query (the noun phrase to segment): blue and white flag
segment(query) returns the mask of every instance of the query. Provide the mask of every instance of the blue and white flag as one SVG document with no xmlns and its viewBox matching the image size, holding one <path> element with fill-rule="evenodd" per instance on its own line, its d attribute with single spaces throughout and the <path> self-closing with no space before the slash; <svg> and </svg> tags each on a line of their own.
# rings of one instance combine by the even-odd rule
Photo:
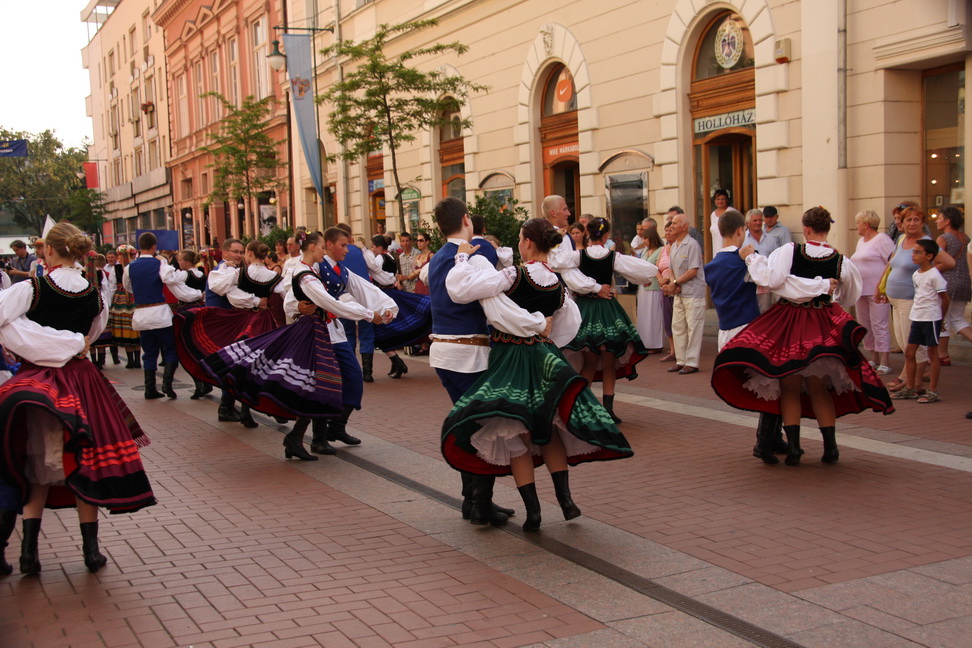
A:
<svg viewBox="0 0 972 648">
<path fill-rule="evenodd" d="M 315 106 L 314 102 L 313 61 L 311 39 L 310 35 L 284 33 L 283 38 L 287 62 L 287 69 L 291 84 L 292 104 L 297 124 L 299 137 L 308 167 L 320 200 L 324 200 L 320 151 L 318 143 Z"/>
<path fill-rule="evenodd" d="M 28 157 L 28 140 L 5 140 L 0 142 L 0 157 Z"/>
</svg>

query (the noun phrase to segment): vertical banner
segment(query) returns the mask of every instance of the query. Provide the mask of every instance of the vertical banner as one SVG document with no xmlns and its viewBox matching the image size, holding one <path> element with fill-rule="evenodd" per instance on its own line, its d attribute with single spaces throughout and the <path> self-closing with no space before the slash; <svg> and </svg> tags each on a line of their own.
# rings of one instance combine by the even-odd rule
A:
<svg viewBox="0 0 972 648">
<path fill-rule="evenodd" d="M 83 167 L 85 175 L 86 185 L 87 189 L 96 189 L 100 188 L 97 163 L 95 162 L 84 162 Z"/>
<path fill-rule="evenodd" d="M 310 174 L 319 197 L 323 202 L 323 185 L 322 187 L 320 152 L 317 135 L 316 112 L 313 89 L 313 56 L 310 35 L 284 33 L 283 38 L 287 62 L 287 69 L 291 84 L 293 109 L 297 124 L 299 137 Z"/>
</svg>

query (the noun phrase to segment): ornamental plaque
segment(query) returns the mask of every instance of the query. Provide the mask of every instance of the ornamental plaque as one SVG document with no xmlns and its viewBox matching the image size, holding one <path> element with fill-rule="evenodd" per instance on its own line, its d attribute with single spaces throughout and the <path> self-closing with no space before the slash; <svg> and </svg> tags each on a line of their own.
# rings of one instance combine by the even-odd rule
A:
<svg viewBox="0 0 972 648">
<path fill-rule="evenodd" d="M 729 69 L 736 65 L 741 57 L 744 47 L 744 36 L 736 21 L 729 17 L 719 26 L 715 40 L 715 56 L 719 64 L 725 69 Z"/>
</svg>

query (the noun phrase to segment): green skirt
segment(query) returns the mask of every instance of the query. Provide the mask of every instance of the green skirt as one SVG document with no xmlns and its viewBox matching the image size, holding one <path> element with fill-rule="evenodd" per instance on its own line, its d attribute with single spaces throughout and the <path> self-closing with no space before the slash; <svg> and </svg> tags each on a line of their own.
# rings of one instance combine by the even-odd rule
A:
<svg viewBox="0 0 972 648">
<path fill-rule="evenodd" d="M 582 318 L 582 323 L 575 338 L 564 348 L 574 351 L 588 351 L 598 354 L 606 351 L 615 357 L 615 375 L 617 379 L 625 378 L 631 381 L 637 377 L 636 365 L 649 355 L 636 328 L 616 298 L 608 299 L 580 296 L 576 302 Z M 603 379 L 599 369 L 594 376 L 595 383 Z"/>
<path fill-rule="evenodd" d="M 625 458 L 634 455 L 630 446 L 609 415 L 587 386 L 587 381 L 574 370 L 554 344 L 538 337 L 526 339 L 494 333 L 487 372 L 458 400 L 442 426 L 442 452 L 447 462 L 456 469 L 477 474 L 510 475 L 510 458 L 530 451 L 535 467 L 544 463 L 539 449 L 558 434 L 565 447 L 569 464 Z M 520 436 L 529 433 L 529 444 L 525 444 Z"/>
</svg>

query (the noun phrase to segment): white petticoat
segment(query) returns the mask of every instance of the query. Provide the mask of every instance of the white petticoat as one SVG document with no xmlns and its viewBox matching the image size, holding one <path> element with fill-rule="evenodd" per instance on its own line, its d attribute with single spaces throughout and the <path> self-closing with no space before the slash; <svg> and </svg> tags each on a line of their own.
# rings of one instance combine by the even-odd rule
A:
<svg viewBox="0 0 972 648">
<path fill-rule="evenodd" d="M 28 437 L 26 447 L 27 460 L 25 470 L 28 481 L 33 484 L 46 485 L 62 485 L 65 479 L 63 462 L 64 444 L 64 427 L 60 420 L 48 411 L 38 407 L 30 407 L 30 412 L 25 417 Z"/>
<path fill-rule="evenodd" d="M 482 428 L 471 436 L 470 442 L 477 451 L 477 457 L 492 465 L 509 466 L 513 458 L 521 456 L 528 452 L 535 456 L 541 456 L 541 446 L 523 440 L 522 435 L 529 432 L 520 421 L 503 417 L 492 417 L 477 421 Z M 558 412 L 553 422 L 555 431 L 561 439 L 568 457 L 589 454 L 597 451 L 597 447 L 580 440 L 569 432 Z"/>
<path fill-rule="evenodd" d="M 851 391 L 860 391 L 853 382 L 846 370 L 846 366 L 838 358 L 826 357 L 814 361 L 803 370 L 794 374 L 805 377 L 816 377 L 824 379 L 828 390 L 832 389 L 836 394 L 840 394 Z M 778 400 L 780 396 L 780 384 L 779 379 L 769 377 L 748 368 L 746 372 L 748 379 L 744 384 L 745 388 L 753 392 L 761 399 L 769 401 Z"/>
</svg>

